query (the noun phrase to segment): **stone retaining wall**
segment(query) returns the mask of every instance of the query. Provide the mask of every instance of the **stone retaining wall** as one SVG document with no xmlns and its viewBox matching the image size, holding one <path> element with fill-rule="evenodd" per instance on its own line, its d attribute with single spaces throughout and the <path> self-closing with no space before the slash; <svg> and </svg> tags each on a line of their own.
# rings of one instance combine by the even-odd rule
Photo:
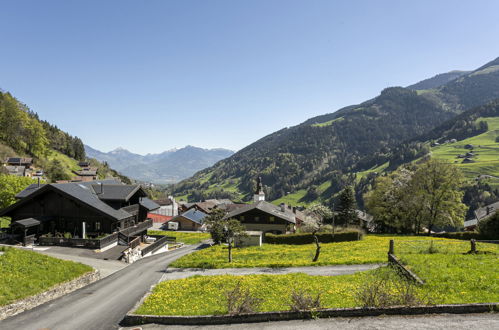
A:
<svg viewBox="0 0 499 330">
<path fill-rule="evenodd" d="M 68 282 L 63 283 L 51 288 L 47 291 L 17 301 L 5 306 L 0 306 L 0 320 L 10 317 L 55 299 L 74 291 L 100 279 L 100 273 L 97 269 Z"/>
<path fill-rule="evenodd" d="M 211 325 L 261 322 L 295 320 L 318 318 L 343 317 L 358 317 L 388 315 L 414 315 L 447 313 L 456 314 L 479 313 L 499 311 L 499 303 L 486 303 L 482 304 L 439 305 L 429 306 L 415 306 L 409 307 L 401 306 L 381 308 L 354 308 L 326 309 L 312 312 L 308 311 L 295 312 L 291 311 L 255 313 L 236 315 L 216 315 L 194 316 L 166 316 L 144 315 L 137 315 L 132 312 L 127 314 L 120 324 L 123 326 L 135 326 L 145 324 L 184 325 Z"/>
</svg>

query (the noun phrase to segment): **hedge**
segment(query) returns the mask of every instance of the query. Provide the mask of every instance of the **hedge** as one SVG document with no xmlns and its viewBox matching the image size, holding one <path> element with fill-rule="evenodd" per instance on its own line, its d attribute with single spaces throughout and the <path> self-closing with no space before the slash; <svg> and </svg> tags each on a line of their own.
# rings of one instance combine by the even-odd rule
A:
<svg viewBox="0 0 499 330">
<path fill-rule="evenodd" d="M 272 244 L 280 244 L 297 245 L 314 243 L 314 236 L 310 233 L 298 233 L 292 234 L 278 235 L 267 233 L 265 236 L 265 243 Z M 334 234 L 334 236 L 330 233 L 318 233 L 316 234 L 322 244 L 323 243 L 340 242 L 361 240 L 364 234 L 360 231 L 343 231 Z"/>
<path fill-rule="evenodd" d="M 476 232 L 471 231 L 467 232 L 455 232 L 441 233 L 430 235 L 433 237 L 447 238 L 452 239 L 465 240 L 469 240 L 473 239 L 478 240 L 490 240 L 494 239 L 494 237 L 493 237 Z M 498 238 L 496 237 L 495 237 L 496 240 Z"/>
</svg>

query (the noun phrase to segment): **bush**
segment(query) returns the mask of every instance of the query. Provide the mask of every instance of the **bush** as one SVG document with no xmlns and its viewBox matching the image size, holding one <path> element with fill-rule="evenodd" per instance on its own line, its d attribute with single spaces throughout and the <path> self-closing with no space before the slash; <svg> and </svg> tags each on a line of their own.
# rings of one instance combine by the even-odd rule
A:
<svg viewBox="0 0 499 330">
<path fill-rule="evenodd" d="M 235 287 L 231 290 L 226 291 L 225 294 L 227 301 L 227 305 L 228 313 L 232 315 L 237 315 L 245 313 L 252 313 L 256 312 L 258 307 L 263 300 L 259 298 L 252 295 L 248 288 L 244 289 L 242 287 L 241 282 L 238 282 Z"/>
<path fill-rule="evenodd" d="M 365 282 L 357 289 L 355 297 L 358 304 L 363 307 L 377 307 L 400 306 L 407 306 L 426 305 L 430 304 L 430 300 L 426 297 L 422 296 L 416 285 L 406 279 L 400 277 L 389 268 L 380 268 L 373 272 Z"/>
<path fill-rule="evenodd" d="M 267 233 L 265 236 L 265 242 L 271 244 L 282 244 L 297 245 L 314 243 L 314 236 L 310 233 L 299 233 L 282 235 L 278 235 Z M 317 237 L 321 243 L 341 242 L 350 241 L 354 241 L 361 240 L 363 236 L 363 232 L 359 230 L 351 230 L 347 231 L 339 232 L 334 234 L 330 233 L 317 233 Z"/>
<path fill-rule="evenodd" d="M 445 238 L 463 240 L 469 240 L 473 239 L 480 240 L 487 239 L 485 236 L 480 233 L 476 232 L 451 232 L 447 233 L 443 233 L 431 235 L 434 237 Z"/>
<path fill-rule="evenodd" d="M 310 294 L 300 290 L 298 291 L 294 290 L 291 295 L 291 302 L 290 307 L 291 311 L 315 310 L 322 308 L 320 298 L 320 292 L 314 297 Z"/>
<path fill-rule="evenodd" d="M 486 219 L 481 221 L 479 224 L 479 231 L 481 235 L 487 239 L 499 239 L 499 214 L 497 213 L 492 216 Z"/>
</svg>

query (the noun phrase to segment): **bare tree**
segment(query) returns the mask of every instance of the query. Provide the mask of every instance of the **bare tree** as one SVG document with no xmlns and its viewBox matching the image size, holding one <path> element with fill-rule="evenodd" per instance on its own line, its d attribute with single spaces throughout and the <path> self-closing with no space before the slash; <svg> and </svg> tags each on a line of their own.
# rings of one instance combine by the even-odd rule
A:
<svg viewBox="0 0 499 330">
<path fill-rule="evenodd" d="M 313 263 L 314 262 L 318 261 L 320 255 L 321 247 L 317 234 L 320 230 L 324 223 L 326 219 L 332 219 L 333 215 L 332 211 L 327 207 L 323 205 L 319 204 L 314 204 L 313 206 L 306 210 L 306 220 L 307 225 L 313 228 L 312 234 L 314 238 L 314 241 L 316 245 L 316 250 L 315 255 L 313 259 Z"/>
</svg>

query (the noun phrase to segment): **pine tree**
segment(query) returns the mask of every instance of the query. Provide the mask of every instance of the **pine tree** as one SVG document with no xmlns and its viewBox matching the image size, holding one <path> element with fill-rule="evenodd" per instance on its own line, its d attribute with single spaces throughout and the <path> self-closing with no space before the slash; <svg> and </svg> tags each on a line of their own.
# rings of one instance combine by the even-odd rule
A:
<svg viewBox="0 0 499 330">
<path fill-rule="evenodd" d="M 356 211 L 356 203 L 354 194 L 352 186 L 346 186 L 340 193 L 338 203 L 338 217 L 337 215 L 338 224 L 343 224 L 344 226 L 353 225 L 358 225 L 358 219 Z"/>
</svg>

